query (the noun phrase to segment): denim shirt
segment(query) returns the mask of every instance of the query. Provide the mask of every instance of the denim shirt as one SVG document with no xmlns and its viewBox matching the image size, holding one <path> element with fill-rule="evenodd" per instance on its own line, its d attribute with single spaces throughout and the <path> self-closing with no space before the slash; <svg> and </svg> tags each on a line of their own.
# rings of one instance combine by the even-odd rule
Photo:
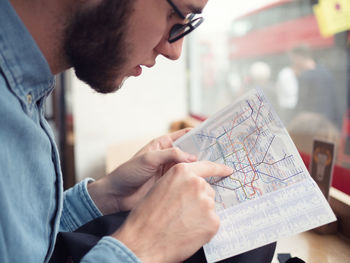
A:
<svg viewBox="0 0 350 263">
<path fill-rule="evenodd" d="M 44 117 L 43 110 L 45 100 L 54 87 L 54 77 L 51 73 L 49 66 L 43 55 L 12 7 L 8 0 L 0 0 L 0 210 L 0 263 L 24 262 L 28 263 L 47 262 L 53 250 L 56 237 L 58 231 L 72 231 L 87 222 L 101 215 L 88 193 L 87 184 L 92 179 L 86 179 L 64 193 L 58 153 L 51 130 Z M 127 247 L 117 240 L 111 237 L 104 237 L 82 260 L 82 262 L 140 262 L 136 257 Z"/>
</svg>

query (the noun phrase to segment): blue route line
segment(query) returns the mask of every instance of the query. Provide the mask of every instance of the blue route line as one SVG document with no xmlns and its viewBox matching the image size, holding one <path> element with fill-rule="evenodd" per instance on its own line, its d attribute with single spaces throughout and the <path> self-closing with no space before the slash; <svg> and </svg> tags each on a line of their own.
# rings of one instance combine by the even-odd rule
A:
<svg viewBox="0 0 350 263">
<path fill-rule="evenodd" d="M 256 165 L 257 166 L 264 162 L 266 156 L 273 142 L 273 141 L 276 136 L 274 134 L 267 148 L 263 157 L 263 158 L 259 164 L 255 164 L 254 167 Z"/>
<path fill-rule="evenodd" d="M 250 155 L 251 152 L 255 147 L 259 139 L 262 132 L 266 131 L 265 130 L 261 132 L 261 131 L 258 132 L 254 143 L 247 154 L 248 155 Z"/>
<path fill-rule="evenodd" d="M 257 178 L 247 183 L 243 184 L 242 183 L 240 180 L 236 179 L 236 180 L 240 182 L 241 185 L 240 186 L 235 188 L 226 186 L 227 185 L 216 184 L 218 183 L 214 183 L 210 184 L 212 185 L 226 189 L 230 190 L 235 191 L 241 188 L 243 188 L 249 185 L 249 186 L 254 182 L 258 180 L 260 178 Z M 230 179 L 229 177 L 228 179 Z M 221 180 L 220 182 L 222 182 Z"/>
<path fill-rule="evenodd" d="M 256 120 L 253 120 L 256 126 L 257 126 L 256 122 L 257 122 L 259 116 L 260 110 L 263 106 L 263 101 L 260 100 L 260 104 L 258 110 L 257 115 L 255 119 Z"/>
<path fill-rule="evenodd" d="M 267 153 L 269 150 L 275 137 L 275 135 L 274 135 L 271 140 L 265 153 L 262 161 L 258 163 L 252 164 L 254 168 L 255 168 L 262 164 L 263 163 L 269 164 L 265 162 L 264 163 L 265 156 L 266 158 Z M 242 172 L 243 174 L 243 169 L 247 167 L 247 166 L 244 167 L 240 169 L 236 169 L 236 167 L 235 163 L 239 164 L 243 164 L 244 166 L 244 163 L 238 162 L 230 162 L 235 165 L 236 172 Z M 275 162 L 274 164 L 284 160 L 286 159 L 285 155 L 283 158 Z M 247 157 L 248 157 L 248 154 L 244 155 Z M 289 157 L 288 155 L 287 159 Z"/>
<path fill-rule="evenodd" d="M 221 143 L 217 142 L 218 148 L 219 151 L 221 155 L 223 160 L 224 160 L 224 164 L 226 165 L 226 160 L 224 152 L 224 150 L 220 144 Z"/>
<path fill-rule="evenodd" d="M 284 183 L 284 180 L 281 179 L 270 175 L 262 172 L 258 170 L 257 169 L 257 173 L 261 174 L 259 175 L 264 175 L 260 177 L 263 182 L 266 183 L 271 183 L 275 181 L 277 181 L 283 184 L 288 185 L 285 181 Z M 269 181 L 265 181 L 263 178 L 263 176 L 269 177 L 274 179 L 276 180 Z"/>
<path fill-rule="evenodd" d="M 204 137 L 216 140 L 217 138 L 214 136 L 207 135 L 202 133 L 196 133 L 198 134 L 194 134 L 199 137 Z"/>
<path fill-rule="evenodd" d="M 286 156 L 286 153 L 285 156 L 283 158 L 272 163 L 263 162 L 259 163 L 259 165 L 262 164 L 271 165 L 275 165 L 275 164 L 285 160 L 289 158 L 293 157 L 293 155 Z"/>
<path fill-rule="evenodd" d="M 250 100 L 246 100 L 246 102 L 251 110 L 250 118 L 251 116 L 252 118 L 252 116 L 254 112 L 254 110 L 249 101 Z"/>
<path fill-rule="evenodd" d="M 261 174 L 275 179 L 283 183 L 288 184 L 283 181 L 289 180 L 289 179 L 302 173 L 304 172 L 302 171 L 301 171 L 288 177 L 282 179 L 277 177 L 275 177 L 271 175 L 265 173 L 257 170 L 257 172 Z"/>
<path fill-rule="evenodd" d="M 240 125 L 250 118 L 250 116 L 247 117 L 240 122 L 233 126 L 227 131 L 223 128 L 224 129 L 224 133 L 220 134 L 217 138 L 218 140 L 223 136 L 227 134 L 229 132 L 230 132 L 238 126 Z"/>
<path fill-rule="evenodd" d="M 254 110 L 252 106 L 250 105 L 249 100 L 246 100 L 246 102 L 248 105 L 251 111 L 250 116 L 247 117 L 240 122 L 233 126 L 227 131 L 223 128 L 224 129 L 224 133 L 221 134 L 216 137 L 212 136 L 213 137 L 201 134 L 195 134 L 198 135 L 207 136 L 205 137 L 216 139 L 217 141 L 228 132 L 230 132 L 235 128 L 243 123 L 250 118 L 251 118 L 254 112 Z"/>
</svg>

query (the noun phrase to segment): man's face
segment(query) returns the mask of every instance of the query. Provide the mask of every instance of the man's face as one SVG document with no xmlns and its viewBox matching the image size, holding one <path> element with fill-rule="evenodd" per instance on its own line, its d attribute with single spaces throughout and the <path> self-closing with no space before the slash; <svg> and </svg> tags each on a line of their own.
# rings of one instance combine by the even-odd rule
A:
<svg viewBox="0 0 350 263">
<path fill-rule="evenodd" d="M 294 55 L 291 55 L 292 66 L 294 70 L 297 75 L 301 74 L 305 69 L 305 58 L 303 56 L 296 54 L 292 54 Z"/>
<path fill-rule="evenodd" d="M 184 22 L 175 12 L 166 0 L 104 0 L 97 6 L 80 10 L 68 25 L 66 31 L 65 48 L 66 54 L 78 77 L 98 92 L 105 93 L 116 91 L 127 77 L 140 75 L 142 71 L 141 66 L 152 67 L 155 63 L 156 57 L 160 54 L 170 59 L 178 59 L 181 54 L 183 38 L 171 44 L 168 41 L 170 29 L 175 24 Z M 195 9 L 203 9 L 208 0 L 172 0 L 185 16 Z"/>
</svg>

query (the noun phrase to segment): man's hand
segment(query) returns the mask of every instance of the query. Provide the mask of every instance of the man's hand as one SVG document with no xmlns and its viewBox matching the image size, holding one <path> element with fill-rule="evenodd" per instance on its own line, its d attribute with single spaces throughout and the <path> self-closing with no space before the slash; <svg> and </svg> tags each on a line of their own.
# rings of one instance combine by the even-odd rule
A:
<svg viewBox="0 0 350 263">
<path fill-rule="evenodd" d="M 173 142 L 191 129 L 184 129 L 179 131 L 163 136 L 153 140 L 138 152 L 128 161 L 120 166 L 109 175 L 102 178 L 88 185 L 89 193 L 97 206 L 103 214 L 107 214 L 120 211 L 131 210 L 146 194 L 160 177 L 175 164 L 180 163 L 186 163 L 196 161 L 196 157 L 192 155 L 188 154 L 173 146 Z"/>
<path fill-rule="evenodd" d="M 212 238 L 219 228 L 219 219 L 215 212 L 214 191 L 204 178 L 211 176 L 227 176 L 232 173 L 232 169 L 226 166 L 205 161 L 190 163 L 182 163 L 174 165 L 157 183 L 152 189 L 130 214 L 126 221 L 122 226 L 113 236 L 122 242 L 127 246 L 144 262 L 181 262 L 189 257 Z"/>
</svg>

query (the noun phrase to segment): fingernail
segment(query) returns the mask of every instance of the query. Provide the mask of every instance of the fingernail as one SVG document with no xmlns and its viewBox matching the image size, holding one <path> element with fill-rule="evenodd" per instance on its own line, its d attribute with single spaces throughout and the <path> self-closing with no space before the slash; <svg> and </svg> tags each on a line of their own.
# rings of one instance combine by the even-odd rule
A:
<svg viewBox="0 0 350 263">
<path fill-rule="evenodd" d="M 227 167 L 227 171 L 232 174 L 233 172 L 233 168 L 228 166 L 225 167 Z"/>
</svg>

